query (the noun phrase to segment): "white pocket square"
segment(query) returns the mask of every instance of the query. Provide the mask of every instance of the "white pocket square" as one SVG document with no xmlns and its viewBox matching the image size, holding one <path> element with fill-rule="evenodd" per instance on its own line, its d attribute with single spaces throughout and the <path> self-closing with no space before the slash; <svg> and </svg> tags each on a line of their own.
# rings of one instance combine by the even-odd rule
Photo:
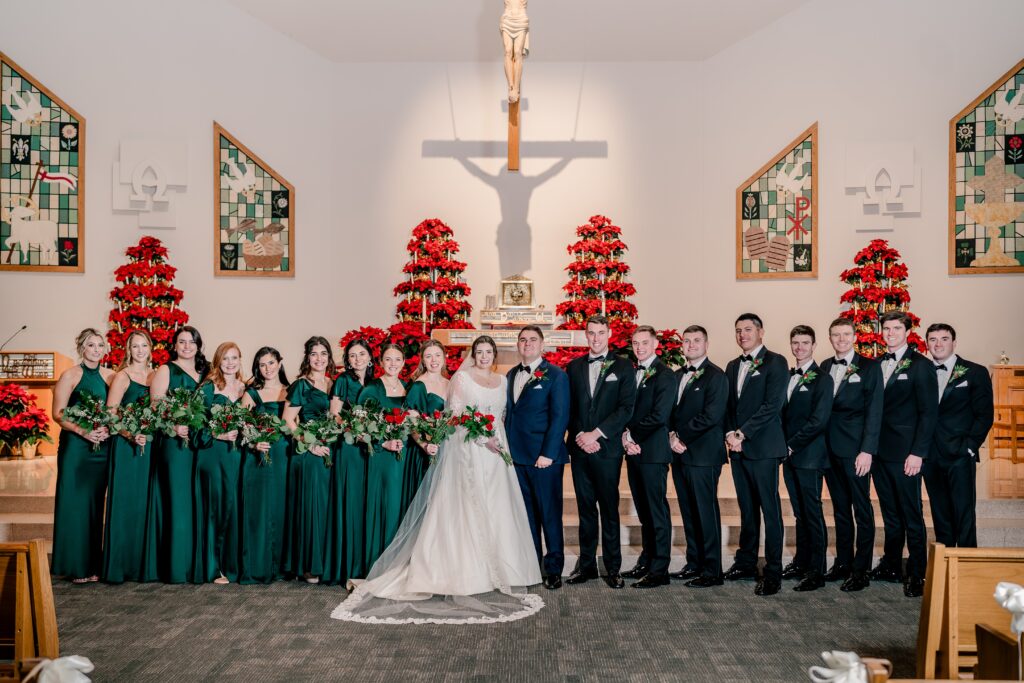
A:
<svg viewBox="0 0 1024 683">
<path fill-rule="evenodd" d="M 617 381 L 617 377 L 613 372 L 605 377 L 605 381 L 608 382 L 612 382 Z"/>
<path fill-rule="evenodd" d="M 855 374 L 851 376 L 848 380 L 849 383 L 859 383 L 861 380 L 859 376 Z"/>
<path fill-rule="evenodd" d="M 761 373 L 758 371 L 754 371 L 751 376 L 754 377 L 759 376 Z"/>
<path fill-rule="evenodd" d="M 543 388 L 541 384 L 537 383 L 533 388 L 534 390 L 538 390 Z"/>
<path fill-rule="evenodd" d="M 968 386 L 968 382 L 969 381 L 965 380 L 955 386 L 954 388 L 964 388 Z"/>
<path fill-rule="evenodd" d="M 692 390 L 695 392 L 699 392 L 701 390 L 700 387 L 697 387 Z"/>
<path fill-rule="evenodd" d="M 898 381 L 908 380 L 908 376 L 904 374 L 900 375 L 897 378 Z"/>
<path fill-rule="evenodd" d="M 799 391 L 804 392 L 808 391 L 808 388 L 805 386 L 801 386 L 799 389 Z"/>
</svg>

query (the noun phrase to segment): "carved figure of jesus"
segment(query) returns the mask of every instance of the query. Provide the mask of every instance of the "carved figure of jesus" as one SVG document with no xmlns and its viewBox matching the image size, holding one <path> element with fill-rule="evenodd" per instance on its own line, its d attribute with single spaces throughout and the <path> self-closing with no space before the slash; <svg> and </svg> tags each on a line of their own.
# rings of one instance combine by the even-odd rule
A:
<svg viewBox="0 0 1024 683">
<path fill-rule="evenodd" d="M 504 0 L 504 11 L 500 20 L 500 31 L 502 38 L 504 50 L 504 67 L 509 89 L 508 99 L 510 103 L 518 102 L 520 95 L 520 90 L 523 60 L 529 51 L 529 21 L 526 10 L 528 0 Z"/>
</svg>

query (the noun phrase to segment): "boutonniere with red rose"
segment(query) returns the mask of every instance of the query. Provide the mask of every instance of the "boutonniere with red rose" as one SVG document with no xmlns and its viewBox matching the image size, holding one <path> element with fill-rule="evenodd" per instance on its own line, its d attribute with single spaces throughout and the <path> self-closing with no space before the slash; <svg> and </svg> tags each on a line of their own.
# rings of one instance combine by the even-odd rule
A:
<svg viewBox="0 0 1024 683">
<path fill-rule="evenodd" d="M 797 386 L 805 385 L 813 381 L 817 376 L 818 372 L 813 370 L 803 374 L 797 382 Z"/>
<path fill-rule="evenodd" d="M 968 367 L 956 363 L 950 377 L 950 382 L 956 381 L 962 377 L 968 371 Z"/>
<path fill-rule="evenodd" d="M 603 361 L 600 367 L 599 378 L 601 378 L 606 374 L 609 369 L 614 363 L 614 359 L 608 359 Z"/>
<path fill-rule="evenodd" d="M 533 372 L 530 379 L 531 382 L 542 382 L 547 376 L 548 370 L 545 368 L 539 368 Z"/>
<path fill-rule="evenodd" d="M 650 377 L 652 377 L 656 372 L 656 370 L 653 365 L 643 369 L 641 377 L 639 384 L 644 385 Z"/>
<path fill-rule="evenodd" d="M 859 368 L 856 364 L 852 363 L 848 365 L 848 366 L 843 379 L 848 379 L 852 376 L 858 372 Z"/>
<path fill-rule="evenodd" d="M 896 369 L 895 374 L 899 374 L 901 373 L 910 367 L 912 363 L 912 359 L 908 357 L 902 360 L 899 364 Z"/>
<path fill-rule="evenodd" d="M 764 362 L 764 358 L 763 357 L 759 358 L 753 359 L 749 362 L 748 372 L 752 373 L 762 366 Z"/>
</svg>

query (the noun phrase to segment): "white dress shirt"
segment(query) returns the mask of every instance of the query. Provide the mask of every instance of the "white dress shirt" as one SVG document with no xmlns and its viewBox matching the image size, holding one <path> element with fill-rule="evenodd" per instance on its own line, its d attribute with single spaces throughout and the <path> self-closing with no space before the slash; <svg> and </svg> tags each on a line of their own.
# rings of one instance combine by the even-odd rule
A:
<svg viewBox="0 0 1024 683">
<path fill-rule="evenodd" d="M 604 363 L 608 361 L 608 352 L 606 349 L 605 354 L 605 360 L 601 362 L 593 361 L 591 359 L 596 357 L 588 354 L 588 367 L 590 394 L 592 398 L 596 392 L 597 383 L 601 373 L 601 369 Z"/>
<path fill-rule="evenodd" d="M 515 374 L 513 389 L 513 401 L 517 403 L 525 386 L 533 375 L 543 360 L 541 356 L 528 365 L 528 372 L 519 371 Z"/>
<path fill-rule="evenodd" d="M 833 360 L 846 360 L 846 365 L 834 363 L 831 369 L 830 373 L 833 379 L 834 388 L 833 386 L 834 396 L 838 393 L 841 381 L 843 380 L 849 370 L 849 368 L 853 361 L 855 354 L 855 350 L 851 349 L 846 355 L 841 357 L 837 356 Z"/>
<path fill-rule="evenodd" d="M 895 369 L 900 362 L 902 362 L 904 356 L 908 349 L 908 345 L 905 344 L 894 352 L 895 360 L 886 360 L 882 362 L 883 380 L 883 385 L 887 384 Z"/>
<path fill-rule="evenodd" d="M 746 377 L 752 362 L 741 361 L 739 368 L 737 382 L 736 392 L 738 397 L 741 395 Z M 765 346 L 763 344 L 755 348 L 748 355 L 755 360 Z"/>
<path fill-rule="evenodd" d="M 697 360 L 692 362 L 688 362 L 688 370 L 682 377 L 680 383 L 677 396 L 677 404 L 680 403 L 688 383 L 695 373 L 700 367 L 706 359 L 706 355 Z"/>
<path fill-rule="evenodd" d="M 938 398 L 940 402 L 946 387 L 951 378 L 953 370 L 957 361 L 957 356 L 954 352 L 951 356 L 941 363 L 945 369 L 935 368 L 938 382 Z"/>
<path fill-rule="evenodd" d="M 813 359 L 808 359 L 803 365 L 798 367 L 802 373 L 798 375 L 794 374 L 791 374 L 787 390 L 787 403 L 791 398 L 792 394 L 796 388 L 797 385 L 809 368 L 813 363 Z"/>
</svg>

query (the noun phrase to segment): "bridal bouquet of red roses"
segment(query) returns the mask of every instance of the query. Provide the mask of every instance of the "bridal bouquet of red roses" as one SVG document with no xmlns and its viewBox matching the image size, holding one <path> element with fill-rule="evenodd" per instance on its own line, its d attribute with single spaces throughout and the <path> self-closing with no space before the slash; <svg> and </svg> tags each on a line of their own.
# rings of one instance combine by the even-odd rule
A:
<svg viewBox="0 0 1024 683">
<path fill-rule="evenodd" d="M 468 406 L 458 417 L 458 425 L 468 430 L 464 441 L 486 441 L 495 436 L 494 415 L 483 413 L 472 406 Z M 512 465 L 511 454 L 502 447 L 497 454 L 509 465 Z"/>
<path fill-rule="evenodd" d="M 428 445 L 432 444 L 439 445 L 449 437 L 455 430 L 459 420 L 449 411 L 435 411 L 431 413 L 420 414 L 414 421 L 412 431 L 417 434 L 421 442 Z M 433 463 L 436 456 L 431 456 L 429 461 Z"/>
<path fill-rule="evenodd" d="M 87 432 L 91 432 L 104 427 L 111 427 L 115 422 L 115 417 L 107 408 L 104 401 L 88 392 L 82 392 L 76 405 L 67 407 L 63 411 L 61 416 L 62 420 L 73 424 Z M 101 443 L 94 443 L 90 446 L 92 451 L 98 451 Z"/>
</svg>

